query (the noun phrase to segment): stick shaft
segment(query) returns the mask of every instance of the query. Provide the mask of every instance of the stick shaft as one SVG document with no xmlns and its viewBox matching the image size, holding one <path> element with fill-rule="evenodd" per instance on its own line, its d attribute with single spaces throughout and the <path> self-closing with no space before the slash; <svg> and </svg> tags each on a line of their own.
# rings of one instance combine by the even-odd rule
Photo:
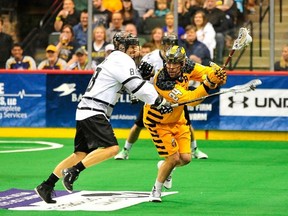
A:
<svg viewBox="0 0 288 216">
<path fill-rule="evenodd" d="M 235 50 L 236 49 L 232 49 L 229 54 L 229 55 L 224 64 L 222 67 L 222 71 L 223 70 L 227 67 L 228 63 L 231 61 L 233 54 L 234 56 Z"/>
</svg>

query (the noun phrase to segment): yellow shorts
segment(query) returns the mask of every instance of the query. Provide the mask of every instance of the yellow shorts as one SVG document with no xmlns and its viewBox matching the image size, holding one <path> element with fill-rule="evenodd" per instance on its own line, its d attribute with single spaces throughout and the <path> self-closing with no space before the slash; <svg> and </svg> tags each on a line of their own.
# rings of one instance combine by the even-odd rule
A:
<svg viewBox="0 0 288 216">
<path fill-rule="evenodd" d="M 174 123 L 176 124 L 158 124 L 154 127 L 155 126 L 151 127 L 146 125 L 145 126 L 151 134 L 153 142 L 157 149 L 158 153 L 160 157 L 166 157 L 175 154 L 176 152 L 183 153 L 191 153 L 191 149 L 190 145 L 191 141 L 189 125 L 184 124 L 180 124 Z"/>
</svg>

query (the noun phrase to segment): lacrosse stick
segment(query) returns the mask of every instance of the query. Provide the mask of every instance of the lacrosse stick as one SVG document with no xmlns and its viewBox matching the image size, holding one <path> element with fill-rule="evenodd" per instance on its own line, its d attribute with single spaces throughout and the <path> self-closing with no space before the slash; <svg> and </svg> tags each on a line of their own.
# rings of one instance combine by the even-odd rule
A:
<svg viewBox="0 0 288 216">
<path fill-rule="evenodd" d="M 242 26 L 239 30 L 238 36 L 235 40 L 233 44 L 232 49 L 229 54 L 228 59 L 227 57 L 226 61 L 222 67 L 223 71 L 225 69 L 228 64 L 231 60 L 233 55 L 236 50 L 240 50 L 247 46 L 252 42 L 252 38 L 249 34 L 249 30 L 247 28 L 243 27 Z"/>
<path fill-rule="evenodd" d="M 255 90 L 257 86 L 262 84 L 262 81 L 258 79 L 255 79 L 241 85 L 237 85 L 230 88 L 226 90 L 217 92 L 209 95 L 198 98 L 183 102 L 179 103 L 172 104 L 171 107 L 176 107 L 184 105 L 195 102 L 201 101 L 208 98 L 223 94 L 228 93 L 235 93 L 235 94 L 239 93 L 243 93 Z"/>
</svg>

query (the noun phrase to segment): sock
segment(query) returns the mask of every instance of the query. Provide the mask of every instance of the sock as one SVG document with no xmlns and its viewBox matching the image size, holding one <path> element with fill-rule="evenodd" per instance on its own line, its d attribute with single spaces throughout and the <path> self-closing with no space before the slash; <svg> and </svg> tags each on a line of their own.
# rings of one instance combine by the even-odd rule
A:
<svg viewBox="0 0 288 216">
<path fill-rule="evenodd" d="M 85 169 L 86 169 L 86 168 L 81 161 L 74 166 L 74 167 L 79 170 L 79 173 Z"/>
<path fill-rule="evenodd" d="M 163 183 L 161 183 L 156 179 L 154 186 L 155 186 L 156 190 L 162 191 L 162 189 Z"/>
<path fill-rule="evenodd" d="M 59 177 L 58 177 L 53 173 L 52 173 L 45 182 L 50 186 L 54 187 L 56 183 L 59 179 Z"/>
<path fill-rule="evenodd" d="M 195 140 L 194 139 L 191 143 L 191 148 L 193 151 L 197 149 L 197 141 Z"/>
<path fill-rule="evenodd" d="M 132 147 L 133 143 L 129 143 L 126 139 L 125 143 L 124 150 L 130 151 L 130 150 Z"/>
</svg>

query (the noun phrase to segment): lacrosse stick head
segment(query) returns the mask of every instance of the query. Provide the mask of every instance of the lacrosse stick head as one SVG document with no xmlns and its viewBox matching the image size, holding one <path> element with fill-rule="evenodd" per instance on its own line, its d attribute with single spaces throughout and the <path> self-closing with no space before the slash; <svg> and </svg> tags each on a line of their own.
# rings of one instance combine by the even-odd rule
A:
<svg viewBox="0 0 288 216">
<path fill-rule="evenodd" d="M 247 28 L 243 27 L 242 26 L 239 30 L 238 36 L 236 40 L 234 41 L 232 49 L 235 50 L 239 50 L 247 46 L 252 42 L 252 38 L 249 34 L 249 30 Z"/>
<path fill-rule="evenodd" d="M 236 93 L 234 94 L 240 93 L 244 93 L 246 92 L 253 91 L 257 88 L 256 87 L 262 84 L 262 81 L 259 79 L 254 79 L 245 84 L 241 85 L 237 85 L 231 88 L 232 92 Z"/>
</svg>

